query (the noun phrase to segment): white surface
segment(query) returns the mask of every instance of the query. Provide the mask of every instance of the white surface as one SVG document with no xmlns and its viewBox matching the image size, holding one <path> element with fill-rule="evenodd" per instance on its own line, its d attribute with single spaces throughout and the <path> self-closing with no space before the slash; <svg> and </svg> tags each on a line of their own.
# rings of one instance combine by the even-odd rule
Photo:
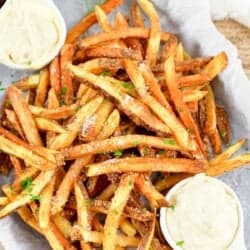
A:
<svg viewBox="0 0 250 250">
<path fill-rule="evenodd" d="M 216 92 L 218 101 L 223 104 L 230 115 L 230 119 L 233 124 L 233 129 L 234 139 L 242 137 L 250 138 L 250 84 L 246 76 L 243 71 L 236 48 L 217 31 L 210 19 L 209 4 L 208 0 L 201 0 L 197 1 L 191 0 L 154 0 L 160 15 L 162 24 L 164 29 L 176 33 L 183 43 L 187 51 L 194 56 L 201 56 L 214 55 L 223 50 L 225 50 L 229 57 L 229 67 L 220 76 L 221 83 L 216 85 Z M 8 250 L 19 250 L 48 249 L 46 243 L 39 238 L 34 232 L 30 232 L 24 224 L 14 217 L 8 217 L 0 221 L 0 243 Z M 250 186 L 250 173 L 249 169 L 243 168 L 228 174 L 220 178 L 232 187 L 239 197 L 243 207 L 243 211 L 245 219 L 245 231 L 247 248 L 250 249 L 250 198 L 249 194 Z M 67 26 L 70 27 L 82 17 L 86 10 L 85 5 L 83 0 L 55 0 L 56 4 L 62 12 L 65 18 Z M 15 79 L 18 79 L 26 73 L 18 72 L 0 66 L 0 81 L 7 84 Z M 130 0 L 125 2 L 129 5 L 134 1 Z M 0 176 L 0 183 L 4 179 Z"/>
<path fill-rule="evenodd" d="M 208 177 L 203 174 L 199 174 L 194 177 L 191 177 L 184 180 L 175 185 L 168 193 L 166 196 L 166 200 L 170 202 L 171 205 L 171 200 L 175 200 L 175 194 L 185 185 L 196 178 L 203 178 L 205 177 L 207 181 L 209 180 L 213 182 L 218 185 L 219 188 L 223 187 L 230 196 L 231 197 L 235 200 L 238 212 L 239 219 L 238 225 L 238 229 L 234 239 L 233 240 L 228 250 L 246 250 L 244 239 L 243 224 L 243 216 L 242 207 L 238 198 L 234 192 L 229 186 L 218 180 L 212 177 Z M 171 236 L 169 228 L 170 224 L 168 225 L 166 222 L 168 218 L 167 217 L 167 213 L 171 213 L 171 211 L 166 211 L 169 209 L 165 208 L 161 208 L 160 213 L 160 224 L 163 234 L 169 243 L 171 247 L 175 249 L 176 250 L 180 250 L 183 248 L 181 247 L 176 246 L 176 243 Z M 194 204 L 195 200 L 191 203 Z M 199 219 L 203 220 L 202 218 Z M 211 202 L 213 202 L 212 199 Z M 198 200 L 197 203 L 199 202 Z M 206 212 L 205 213 L 207 216 Z M 200 249 L 201 250 L 204 248 Z"/>
<path fill-rule="evenodd" d="M 210 6 L 211 4 L 210 11 L 213 19 L 216 20 L 221 20 L 227 18 L 231 18 L 246 26 L 250 28 L 250 1 L 248 0 L 210 0 Z"/>
</svg>

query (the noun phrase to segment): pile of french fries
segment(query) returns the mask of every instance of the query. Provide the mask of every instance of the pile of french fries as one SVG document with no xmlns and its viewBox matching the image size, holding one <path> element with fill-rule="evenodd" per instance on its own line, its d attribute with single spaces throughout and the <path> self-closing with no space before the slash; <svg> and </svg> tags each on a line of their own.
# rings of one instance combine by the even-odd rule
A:
<svg viewBox="0 0 250 250">
<path fill-rule="evenodd" d="M 231 133 L 228 119 L 225 110 L 216 104 L 210 82 L 227 66 L 227 58 L 224 52 L 216 56 L 205 58 L 191 58 L 174 35 L 162 30 L 156 10 L 150 0 L 139 0 L 131 7 L 130 20 L 117 11 L 112 25 L 106 15 L 124 1 L 118 0 L 109 0 L 101 7 L 96 5 L 95 12 L 91 13 L 70 31 L 66 43 L 57 57 L 45 68 L 38 73 L 14 83 L 7 89 L 2 111 L 0 133 L 0 143 L 1 157 L 5 157 L 0 169 L 5 173 L 9 170 L 14 169 L 14 182 L 2 187 L 4 195 L 0 199 L 0 218 L 15 212 L 31 227 L 47 239 L 52 249 L 90 249 L 119 250 L 131 247 L 140 250 L 171 249 L 164 240 L 161 234 L 157 218 L 160 206 L 173 208 L 175 204 L 168 204 L 164 196 L 167 190 L 184 178 L 203 172 L 210 176 L 217 176 L 250 162 L 250 153 L 231 158 L 244 144 L 244 140 L 240 140 L 233 145 L 229 145 Z M 81 39 L 82 34 L 97 21 L 100 27 L 100 33 Z M 150 28 L 145 27 L 143 14 L 149 18 Z"/>
</svg>

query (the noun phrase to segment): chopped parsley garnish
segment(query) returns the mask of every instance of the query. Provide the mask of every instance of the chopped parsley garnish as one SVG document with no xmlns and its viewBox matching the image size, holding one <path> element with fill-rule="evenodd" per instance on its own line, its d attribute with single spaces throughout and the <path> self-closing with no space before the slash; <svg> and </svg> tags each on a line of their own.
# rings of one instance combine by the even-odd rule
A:
<svg viewBox="0 0 250 250">
<path fill-rule="evenodd" d="M 6 89 L 2 87 L 0 89 L 0 91 L 4 91 Z M 0 81 L 0 86 L 2 85 L 2 81 Z"/>
<path fill-rule="evenodd" d="M 91 206 L 89 205 L 93 204 L 94 200 L 92 199 L 86 199 L 85 201 L 87 206 Z"/>
<path fill-rule="evenodd" d="M 144 148 L 143 153 L 145 156 L 149 154 L 149 149 L 148 148 Z"/>
<path fill-rule="evenodd" d="M 178 112 L 183 112 L 183 108 L 181 106 L 179 109 L 178 107 Z"/>
<path fill-rule="evenodd" d="M 147 212 L 147 208 L 144 207 L 142 210 L 142 212 L 145 212 L 143 213 Z"/>
<path fill-rule="evenodd" d="M 130 179 L 128 184 L 130 185 L 128 186 L 132 186 L 133 184 L 132 180 Z"/>
<path fill-rule="evenodd" d="M 41 199 L 40 195 L 34 195 L 30 194 L 30 200 L 33 201 L 40 201 Z"/>
<path fill-rule="evenodd" d="M 102 74 L 102 76 L 110 76 L 110 71 L 109 70 L 105 70 Z"/>
<path fill-rule="evenodd" d="M 165 150 L 159 150 L 158 153 L 158 155 L 164 155 L 165 154 Z"/>
<path fill-rule="evenodd" d="M 60 106 L 66 105 L 65 104 L 65 103 L 63 99 L 61 99 L 60 102 Z"/>
<path fill-rule="evenodd" d="M 118 215 L 118 210 L 117 209 L 113 209 L 113 213 L 117 215 Z"/>
<path fill-rule="evenodd" d="M 164 144 L 171 145 L 175 145 L 176 143 L 174 139 L 165 139 L 163 140 Z"/>
<path fill-rule="evenodd" d="M 112 154 L 116 157 L 121 157 L 123 154 L 123 150 L 118 150 L 116 151 Z"/>
<path fill-rule="evenodd" d="M 79 111 L 81 107 L 79 105 L 75 110 L 77 113 Z"/>
<path fill-rule="evenodd" d="M 67 88 L 66 87 L 62 87 L 61 91 L 61 95 L 65 95 L 67 92 Z"/>
<path fill-rule="evenodd" d="M 170 207 L 172 210 L 173 212 L 175 209 L 175 205 L 171 205 Z"/>
<path fill-rule="evenodd" d="M 192 135 L 194 134 L 194 129 L 190 128 L 188 128 L 188 133 Z"/>
<path fill-rule="evenodd" d="M 223 139 L 226 135 L 226 133 L 223 129 L 221 132 L 220 130 L 220 134 Z"/>
<path fill-rule="evenodd" d="M 32 63 L 31 59 L 30 62 L 29 60 L 27 64 L 28 64 L 30 67 Z"/>
<path fill-rule="evenodd" d="M 134 90 L 135 88 L 132 82 L 127 82 L 123 81 L 122 84 L 123 87 L 129 90 Z"/>
<path fill-rule="evenodd" d="M 21 181 L 20 186 L 21 184 L 21 189 L 24 190 L 26 190 L 30 192 L 32 191 L 33 182 L 31 178 L 29 177 L 27 177 L 27 178 Z"/>
<path fill-rule="evenodd" d="M 26 190 L 28 192 L 30 196 L 30 200 L 33 201 L 40 201 L 41 197 L 38 195 L 36 195 L 32 194 L 33 182 L 31 178 L 29 177 L 27 177 L 27 178 L 22 181 L 21 181 L 20 185 L 22 190 Z"/>
<path fill-rule="evenodd" d="M 140 144 L 140 141 L 136 140 L 132 143 L 136 146 Z"/>
<path fill-rule="evenodd" d="M 177 241 L 176 244 L 178 246 L 183 246 L 184 242 L 183 240 L 181 241 Z"/>
</svg>

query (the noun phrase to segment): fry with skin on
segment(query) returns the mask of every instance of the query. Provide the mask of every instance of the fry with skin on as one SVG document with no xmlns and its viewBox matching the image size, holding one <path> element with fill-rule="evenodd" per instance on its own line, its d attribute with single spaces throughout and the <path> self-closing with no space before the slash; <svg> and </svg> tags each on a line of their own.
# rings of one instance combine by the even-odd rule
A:
<svg viewBox="0 0 250 250">
<path fill-rule="evenodd" d="M 138 135 L 134 134 L 135 135 L 129 135 L 114 137 L 108 139 L 90 142 L 85 144 L 75 146 L 64 149 L 62 152 L 66 160 L 70 160 L 74 159 L 79 158 L 87 154 L 99 154 L 104 153 L 113 152 L 117 150 L 121 150 L 136 147 L 139 145 L 142 146 L 142 145 L 162 149 L 170 150 L 183 151 L 173 138 L 166 138 L 151 136 L 142 135 Z"/>
<path fill-rule="evenodd" d="M 227 56 L 225 52 L 221 52 L 221 53 L 214 57 L 205 67 L 202 71 L 201 73 L 207 75 L 209 81 L 210 81 L 214 78 L 227 66 L 228 62 Z"/>
<path fill-rule="evenodd" d="M 50 84 L 52 88 L 58 96 L 59 92 L 60 94 L 61 86 L 61 75 L 60 62 L 60 58 L 58 55 L 50 64 L 49 68 L 50 80 Z"/>
<path fill-rule="evenodd" d="M 205 124 L 203 129 L 204 133 L 205 133 L 208 135 L 214 134 L 216 130 L 216 123 L 217 125 L 216 116 L 216 107 L 214 95 L 212 89 L 209 85 L 205 87 L 205 89 L 207 92 L 207 94 L 205 98 L 206 113 L 206 117 Z"/>
<path fill-rule="evenodd" d="M 143 28 L 145 27 L 144 20 L 144 19 L 140 10 L 137 4 L 134 4 L 132 5 L 130 10 L 133 24 L 134 27 L 139 27 Z"/>
<path fill-rule="evenodd" d="M 73 45 L 69 44 L 65 44 L 61 51 L 60 59 L 61 77 L 61 97 L 63 101 L 67 104 L 71 104 L 73 100 L 74 95 L 73 90 L 73 85 L 72 78 L 67 66 L 70 63 L 72 63 L 74 54 L 75 52 L 75 48 Z"/>
<path fill-rule="evenodd" d="M 14 155 L 14 156 L 23 160 L 28 164 L 36 168 L 41 170 L 45 170 L 52 169 L 56 167 L 55 163 L 53 163 L 49 161 L 34 153 L 28 149 L 13 142 L 7 139 L 2 136 L 0 136 L 0 150 L 1 150 L 7 154 Z"/>
<path fill-rule="evenodd" d="M 214 132 L 211 134 L 210 134 L 209 138 L 210 140 L 215 154 L 219 154 L 221 152 L 222 148 L 222 144 L 221 140 L 220 135 L 217 128 L 216 128 Z"/>
<path fill-rule="evenodd" d="M 144 195 L 149 202 L 151 208 L 154 209 L 152 208 L 168 207 L 169 205 L 164 196 L 155 189 L 150 180 L 147 176 L 143 175 L 138 175 L 135 181 L 135 185 L 142 195 Z"/>
<path fill-rule="evenodd" d="M 135 158 L 113 159 L 104 162 L 92 164 L 88 166 L 87 175 L 89 177 L 103 174 L 118 173 L 128 172 L 132 171 L 139 172 L 153 172 L 157 171 L 166 172 L 171 172 L 175 173 L 178 172 L 197 173 L 204 172 L 204 168 L 208 165 L 203 161 L 184 159 L 172 159 L 164 158 L 160 159 L 156 158 L 141 158 L 133 157 Z"/>
<path fill-rule="evenodd" d="M 44 68 L 40 73 L 40 79 L 39 84 L 36 90 L 35 105 L 38 106 L 43 106 L 47 95 L 47 93 L 49 82 L 49 72 L 47 68 Z"/>
<path fill-rule="evenodd" d="M 0 218 L 2 218 L 12 212 L 16 209 L 30 202 L 32 198 L 40 194 L 40 193 L 47 183 L 50 181 L 53 176 L 55 172 L 55 170 L 47 170 L 47 171 L 40 173 L 38 177 L 33 181 L 32 194 L 32 195 L 26 191 L 28 190 L 23 190 L 21 193 L 16 196 L 14 200 L 9 203 L 3 208 L 0 211 Z"/>
<path fill-rule="evenodd" d="M 139 245 L 138 244 L 137 250 L 151 250 L 152 241 L 154 237 L 155 232 L 156 220 L 156 215 L 155 215 L 153 220 L 150 226 L 150 229 L 149 230 L 142 238 Z M 161 247 L 160 249 L 162 249 Z"/>
<path fill-rule="evenodd" d="M 22 172 L 22 168 L 23 168 L 21 163 L 19 159 L 12 155 L 10 155 L 10 160 L 13 166 L 15 174 L 15 177 L 21 176 L 20 175 Z"/>
<path fill-rule="evenodd" d="M 106 14 L 102 8 L 100 6 L 96 5 L 95 6 L 95 13 L 98 23 L 100 27 L 103 31 L 108 32 L 112 30 L 112 27 L 109 22 Z"/>
<path fill-rule="evenodd" d="M 39 117 L 35 118 L 36 126 L 37 124 L 38 129 L 45 131 L 51 131 L 57 133 L 66 133 L 66 130 L 60 125 L 54 121 L 48 119 L 42 118 L 37 118 Z"/>
<path fill-rule="evenodd" d="M 6 109 L 5 110 L 6 116 L 8 120 L 12 125 L 14 128 L 22 138 L 23 139 L 25 139 L 25 136 L 19 122 L 17 117 L 14 111 Z"/>
<path fill-rule="evenodd" d="M 90 13 L 85 17 L 69 31 L 67 36 L 66 43 L 75 43 L 82 34 L 86 32 L 89 27 L 96 23 L 97 19 L 96 14 L 94 13 Z M 103 9 L 105 13 L 109 13 L 123 3 L 123 0 L 108 0 L 102 5 L 102 9 Z"/>
<path fill-rule="evenodd" d="M 203 86 L 201 85 L 208 84 L 209 80 L 207 76 L 208 75 L 202 74 L 195 74 L 193 75 L 182 76 L 177 79 L 179 86 L 183 88 L 184 87 Z"/>
<path fill-rule="evenodd" d="M 211 159 L 209 162 L 209 165 L 215 165 L 221 163 L 226 160 L 228 159 L 241 148 L 242 148 L 246 141 L 245 139 L 240 139 L 235 143 L 227 148 L 225 151 Z"/>
<path fill-rule="evenodd" d="M 179 121 L 173 112 L 170 108 L 170 107 L 169 103 L 166 108 L 160 104 L 157 100 L 148 93 L 147 90 L 142 74 L 139 72 L 138 67 L 136 63 L 130 60 L 126 60 L 125 63 L 126 70 L 130 78 L 133 82 L 135 85 L 137 91 L 144 103 L 146 103 L 154 112 L 168 127 L 174 135 L 174 136 L 180 145 L 185 149 L 192 150 L 193 146 L 189 137 L 189 135 L 187 131 L 184 127 Z"/>
<path fill-rule="evenodd" d="M 124 209 L 129 198 L 130 193 L 132 190 L 134 186 L 134 182 L 136 177 L 134 174 L 130 174 L 122 177 L 119 185 L 112 199 L 111 205 L 105 222 L 104 228 L 103 249 L 106 250 L 115 250 L 115 244 L 117 236 L 117 230 L 119 226 L 119 224 L 120 218 Z"/>
<path fill-rule="evenodd" d="M 197 156 L 202 158 L 202 152 L 204 151 L 204 147 L 203 142 L 201 138 L 199 130 L 189 110 L 186 105 L 183 101 L 183 99 L 181 91 L 178 87 L 178 85 L 176 79 L 176 74 L 174 64 L 174 57 L 170 57 L 166 60 L 165 65 L 165 82 L 168 88 L 171 98 L 180 117 L 186 128 L 190 131 L 192 131 L 195 137 L 196 141 L 199 146 L 200 150 L 196 147 L 195 151 L 196 151 Z"/>
<path fill-rule="evenodd" d="M 75 115 L 74 118 L 71 123 L 67 124 L 67 128 L 66 126 L 67 132 L 63 133 L 57 136 L 51 141 L 50 148 L 57 149 L 65 148 L 66 147 L 70 146 L 77 136 L 78 133 L 85 120 L 89 118 L 98 108 L 101 104 L 103 100 L 103 97 L 99 96 L 98 96 L 85 105 L 80 108 Z"/>
<path fill-rule="evenodd" d="M 73 104 L 64 106 L 56 108 L 50 109 L 29 105 L 29 108 L 31 112 L 34 116 L 36 116 L 48 119 L 55 120 L 65 119 L 75 114 L 79 106 L 77 103 L 75 103 Z"/>
<path fill-rule="evenodd" d="M 89 117 L 84 123 L 81 130 L 80 135 L 81 139 L 84 140 L 90 141 L 95 139 L 101 131 L 103 124 L 106 120 L 112 111 L 114 106 L 109 100 L 104 99 L 97 110 L 96 113 Z M 93 123 L 89 122 L 92 121 L 93 121 Z"/>
<path fill-rule="evenodd" d="M 77 206 L 77 212 L 78 216 L 77 221 L 78 221 L 78 225 L 82 234 L 83 239 L 81 242 L 81 246 L 85 247 L 82 249 L 91 249 L 91 248 L 90 244 L 84 241 L 84 236 L 85 232 L 91 231 L 92 227 L 92 217 L 88 207 L 88 201 L 89 199 L 88 194 L 83 184 L 79 182 L 77 182 L 74 184 L 74 188 Z"/>
<path fill-rule="evenodd" d="M 97 34 L 93 36 L 85 38 L 84 39 L 80 41 L 80 47 L 82 48 L 86 48 L 91 46 L 96 45 L 99 43 L 105 42 L 113 40 L 128 38 L 132 37 L 135 38 L 142 38 L 147 39 L 150 35 L 150 30 L 145 28 L 141 28 L 134 27 L 120 30 L 113 30 L 112 32 L 100 33 Z M 161 37 L 160 37 L 162 41 L 166 41 L 170 38 L 170 34 L 166 32 L 161 32 Z"/>
<path fill-rule="evenodd" d="M 51 202 L 55 186 L 56 175 L 55 174 L 52 178 L 52 179 L 44 188 L 41 193 L 41 197 L 39 211 L 38 217 L 39 219 L 39 226 L 44 229 L 45 229 L 48 227 L 50 219 L 50 214 Z"/>
<path fill-rule="evenodd" d="M 135 123 L 141 124 L 142 123 L 147 126 L 157 131 L 160 131 L 164 133 L 168 133 L 169 131 L 168 127 L 155 117 L 146 106 L 136 99 L 120 91 L 122 90 L 113 84 L 103 76 L 97 76 L 86 71 L 77 66 L 69 65 L 69 67 L 73 74 L 80 78 L 87 80 L 96 87 L 101 89 L 119 102 L 120 106 L 124 112 L 131 116 Z"/>
<path fill-rule="evenodd" d="M 115 131 L 119 125 L 120 121 L 120 114 L 118 110 L 116 109 L 113 110 L 113 111 L 106 120 L 103 124 L 103 125 L 100 132 L 97 137 L 98 140 L 104 139 L 110 137 Z"/>
<path fill-rule="evenodd" d="M 71 191 L 72 191 L 74 184 L 82 169 L 92 160 L 92 156 L 90 155 L 86 155 L 86 156 L 82 158 L 75 161 L 70 167 L 62 181 L 57 190 L 54 199 L 54 201 L 51 208 L 51 213 L 54 214 L 59 213 L 67 202 Z"/>
<path fill-rule="evenodd" d="M 25 135 L 25 136 L 29 142 L 30 143 L 38 146 L 42 146 L 42 141 L 41 139 L 34 120 L 30 111 L 29 107 L 25 101 L 20 90 L 13 86 L 12 86 L 8 88 L 7 93 L 12 105 L 15 112 L 18 118 Z"/>
<path fill-rule="evenodd" d="M 137 0 L 138 3 L 143 10 L 148 16 L 150 20 L 151 26 L 150 31 L 150 35 L 148 39 L 147 49 L 146 56 L 146 60 L 148 61 L 149 65 L 155 65 L 157 60 L 158 53 L 160 48 L 161 34 L 161 27 L 159 17 L 153 5 L 150 1 L 146 0 Z"/>
</svg>

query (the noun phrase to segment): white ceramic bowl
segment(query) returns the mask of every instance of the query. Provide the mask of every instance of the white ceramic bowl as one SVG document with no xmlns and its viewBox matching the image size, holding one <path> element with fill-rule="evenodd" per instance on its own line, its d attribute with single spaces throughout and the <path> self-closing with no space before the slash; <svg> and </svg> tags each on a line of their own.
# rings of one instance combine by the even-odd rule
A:
<svg viewBox="0 0 250 250">
<path fill-rule="evenodd" d="M 29 65 L 19 64 L 13 63 L 11 60 L 2 62 L 0 60 L 0 63 L 5 65 L 11 68 L 19 70 L 37 70 L 42 68 L 46 65 L 54 58 L 55 58 L 64 44 L 66 39 L 67 31 L 65 21 L 61 13 L 53 1 L 54 0 L 33 0 L 35 1 L 39 1 L 43 4 L 47 6 L 51 9 L 53 10 L 60 25 L 59 30 L 60 28 L 60 39 L 59 41 L 52 52 L 47 58 L 42 61 L 38 63 Z M 10 0 L 7 0 L 4 4 L 0 10 L 0 14 L 5 11 L 5 10 L 10 2 Z"/>
<path fill-rule="evenodd" d="M 233 190 L 227 185 L 223 182 L 217 179 L 216 180 L 222 184 L 227 191 L 228 192 L 232 195 L 237 203 L 238 207 L 239 215 L 239 225 L 238 230 L 234 239 L 231 245 L 228 250 L 246 250 L 245 242 L 244 237 L 244 221 L 243 216 L 242 207 L 238 198 Z M 166 240 L 169 244 L 174 250 L 182 250 L 183 248 L 179 246 L 176 246 L 176 242 L 172 239 L 167 226 L 166 219 L 166 213 L 167 208 L 161 208 L 160 213 L 160 224 L 162 232 Z M 176 184 L 167 194 L 165 199 L 169 201 L 179 188 L 180 188 L 192 179 L 194 177 L 190 177 Z"/>
</svg>

